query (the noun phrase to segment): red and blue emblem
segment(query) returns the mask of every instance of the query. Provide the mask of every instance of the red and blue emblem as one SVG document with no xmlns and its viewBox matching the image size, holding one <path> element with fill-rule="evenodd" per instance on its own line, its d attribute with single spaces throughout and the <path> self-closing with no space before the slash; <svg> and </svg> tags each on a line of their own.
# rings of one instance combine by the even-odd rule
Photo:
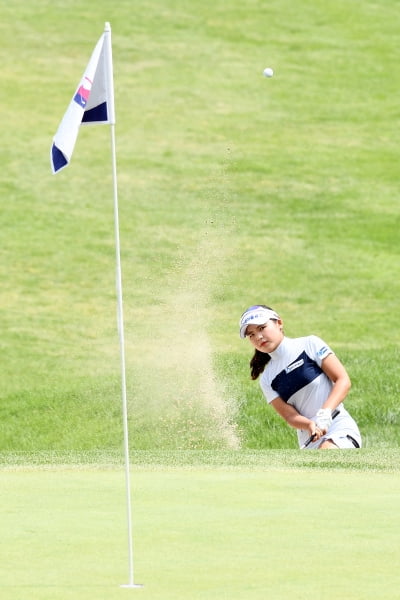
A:
<svg viewBox="0 0 400 600">
<path fill-rule="evenodd" d="M 80 85 L 74 97 L 74 101 L 83 108 L 85 108 L 88 101 L 92 85 L 92 80 L 91 82 L 86 76 L 83 81 Z"/>
</svg>

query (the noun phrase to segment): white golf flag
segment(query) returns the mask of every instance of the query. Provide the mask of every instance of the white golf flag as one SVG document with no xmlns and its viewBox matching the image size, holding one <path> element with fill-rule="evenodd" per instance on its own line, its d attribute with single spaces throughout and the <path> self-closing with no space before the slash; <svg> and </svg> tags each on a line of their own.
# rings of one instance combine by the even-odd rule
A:
<svg viewBox="0 0 400 600">
<path fill-rule="evenodd" d="M 115 124 L 112 53 L 111 46 L 111 29 L 109 23 L 105 23 L 105 29 L 94 50 L 77 89 L 71 101 L 54 137 L 50 155 L 51 168 L 54 174 L 68 165 L 71 159 L 79 130 L 80 124 Z"/>
</svg>

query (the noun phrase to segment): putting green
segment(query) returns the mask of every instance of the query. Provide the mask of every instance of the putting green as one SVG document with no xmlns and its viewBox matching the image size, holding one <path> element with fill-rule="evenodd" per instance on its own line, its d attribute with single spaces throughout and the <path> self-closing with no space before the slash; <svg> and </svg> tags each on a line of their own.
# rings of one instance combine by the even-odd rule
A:
<svg viewBox="0 0 400 600">
<path fill-rule="evenodd" d="M 129 597 L 147 598 L 152 600 L 269 599 L 275 600 L 292 597 L 298 599 L 321 598 L 355 600 L 397 600 L 400 581 L 397 565 L 400 560 L 398 537 L 400 522 L 398 503 L 400 484 L 398 474 L 351 471 L 303 470 L 289 471 L 219 467 L 173 468 L 135 467 L 132 472 L 135 581 L 144 584 L 144 589 L 129 590 L 118 587 L 129 579 L 126 525 L 124 475 L 123 470 L 67 469 L 3 471 L 0 497 L 2 544 L 0 591 L 2 600 L 21 600 L 31 597 L 37 600 L 110 600 Z"/>
</svg>

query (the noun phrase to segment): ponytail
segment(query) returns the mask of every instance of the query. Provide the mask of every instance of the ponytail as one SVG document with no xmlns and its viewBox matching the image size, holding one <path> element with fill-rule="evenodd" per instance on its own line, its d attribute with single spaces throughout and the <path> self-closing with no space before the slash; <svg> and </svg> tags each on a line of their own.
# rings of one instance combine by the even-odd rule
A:
<svg viewBox="0 0 400 600">
<path fill-rule="evenodd" d="M 263 371 L 264 371 L 265 367 L 271 359 L 270 355 L 266 353 L 260 352 L 259 350 L 255 350 L 255 353 L 250 361 L 250 365 L 251 379 L 256 380 Z"/>
</svg>

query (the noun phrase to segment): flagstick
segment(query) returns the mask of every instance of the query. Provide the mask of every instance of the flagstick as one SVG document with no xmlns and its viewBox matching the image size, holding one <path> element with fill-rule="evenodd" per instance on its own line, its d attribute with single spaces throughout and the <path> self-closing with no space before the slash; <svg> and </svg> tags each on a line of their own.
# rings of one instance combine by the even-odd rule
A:
<svg viewBox="0 0 400 600">
<path fill-rule="evenodd" d="M 120 251 L 119 220 L 117 182 L 116 161 L 115 136 L 115 125 L 111 124 L 110 128 L 111 132 L 112 161 L 113 179 L 114 207 L 115 234 L 116 248 L 116 277 L 118 326 L 120 346 L 122 386 L 122 401 L 124 444 L 125 468 L 126 492 L 128 543 L 129 573 L 129 583 L 120 586 L 131 588 L 143 587 L 142 585 L 134 583 L 134 568 L 133 549 L 131 496 L 129 444 L 128 416 L 126 386 L 125 350 L 123 308 L 122 291 L 122 281 Z"/>
<path fill-rule="evenodd" d="M 134 588 L 143 587 L 142 585 L 134 583 L 134 567 L 131 498 L 130 469 L 129 444 L 128 415 L 126 385 L 125 351 L 124 330 L 121 265 L 120 250 L 119 219 L 117 181 L 116 154 L 115 133 L 115 118 L 114 95 L 112 50 L 111 35 L 111 29 L 110 24 L 106 21 L 104 32 L 106 48 L 105 56 L 106 64 L 106 81 L 107 93 L 109 101 L 109 117 L 111 136 L 112 166 L 113 180 L 114 210 L 115 235 L 116 251 L 116 281 L 118 326 L 120 346 L 122 385 L 122 407 L 124 442 L 125 468 L 126 496 L 127 522 L 128 544 L 129 576 L 129 583 L 120 586 L 126 588 Z"/>
<path fill-rule="evenodd" d="M 134 582 L 132 528 L 128 420 L 126 392 L 125 346 L 124 339 L 121 265 L 120 252 L 116 158 L 115 139 L 115 118 L 111 29 L 110 24 L 106 21 L 103 35 L 98 41 L 87 66 L 79 87 L 70 104 L 61 122 L 54 138 L 50 154 L 50 160 L 53 174 L 67 166 L 71 158 L 79 128 L 83 122 L 102 123 L 110 124 L 112 157 L 116 253 L 116 282 L 118 306 L 118 326 L 120 345 L 122 381 L 122 400 L 125 462 L 129 563 L 129 583 L 120 587 L 144 587 Z M 90 103 L 93 92 L 97 101 L 85 109 L 88 98 Z M 106 115 L 104 115 L 104 104 L 106 109 Z"/>
</svg>

